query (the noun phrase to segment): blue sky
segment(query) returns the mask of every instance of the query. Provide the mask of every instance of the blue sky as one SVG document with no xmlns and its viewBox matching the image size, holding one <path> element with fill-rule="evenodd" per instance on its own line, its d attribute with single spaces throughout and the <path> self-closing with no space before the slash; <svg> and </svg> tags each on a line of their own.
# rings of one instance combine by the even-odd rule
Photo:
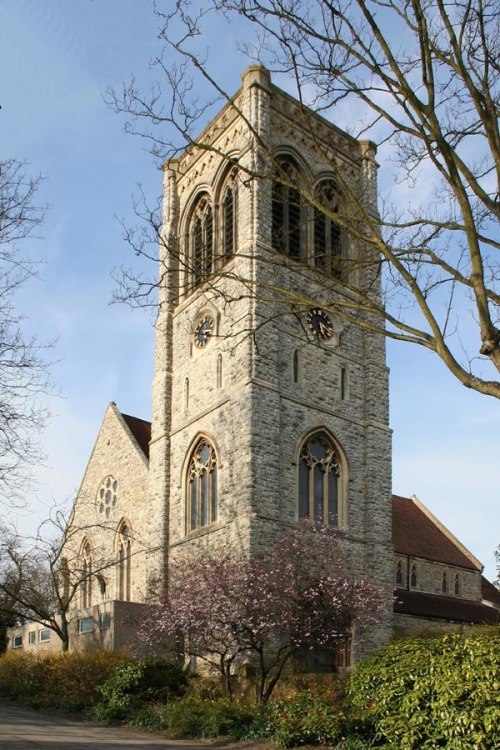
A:
<svg viewBox="0 0 500 750">
<path fill-rule="evenodd" d="M 40 485 L 28 511 L 20 515 L 21 526 L 44 514 L 53 497 L 58 502 L 72 498 L 80 482 L 108 402 L 114 400 L 123 412 L 149 419 L 153 356 L 153 328 L 149 314 L 110 303 L 114 287 L 111 270 L 137 262 L 122 238 L 122 229 L 116 217 L 132 220 L 132 197 L 139 182 L 153 199 L 161 190 L 161 175 L 141 140 L 122 133 L 123 121 L 105 105 L 103 95 L 108 86 L 119 87 L 134 74 L 139 83 L 150 80 L 149 59 L 159 51 L 156 23 L 147 0 L 0 0 L 0 138 L 2 158 L 13 157 L 29 161 L 32 171 L 45 175 L 39 198 L 50 207 L 39 239 L 31 242 L 31 252 L 44 258 L 39 278 L 30 282 L 18 298 L 29 331 L 46 340 L 55 340 L 52 374 L 62 396 L 50 399 L 52 420 L 42 439 L 49 464 L 39 471 Z M 495 577 L 493 551 L 500 542 L 500 495 L 496 481 L 500 444 L 500 402 L 469 392 L 454 381 L 440 362 L 427 352 L 389 341 L 388 360 L 391 371 L 391 425 L 394 431 L 394 493 L 417 496 L 485 565 L 487 575 Z M 213 38 L 212 60 L 229 91 L 237 90 L 246 61 L 235 50 L 234 33 Z M 381 180 L 390 178 L 390 164 L 381 161 Z"/>
</svg>

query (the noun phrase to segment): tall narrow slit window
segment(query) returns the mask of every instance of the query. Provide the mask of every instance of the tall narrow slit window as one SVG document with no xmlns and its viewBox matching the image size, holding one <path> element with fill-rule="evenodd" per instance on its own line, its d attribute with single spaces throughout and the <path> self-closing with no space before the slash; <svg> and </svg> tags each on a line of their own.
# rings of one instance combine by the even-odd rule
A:
<svg viewBox="0 0 500 750">
<path fill-rule="evenodd" d="M 82 545 L 81 560 L 81 582 L 80 586 L 81 596 L 81 607 L 83 608 L 91 606 L 92 602 L 92 552 L 90 542 L 86 539 Z"/>
<path fill-rule="evenodd" d="M 298 172 L 292 163 L 284 160 L 279 166 L 273 187 L 272 196 L 272 244 L 275 250 L 296 259 L 300 259 L 302 255 L 302 231 L 304 207 L 299 189 L 295 185 L 298 178 Z"/>
<path fill-rule="evenodd" d="M 123 522 L 119 530 L 118 543 L 118 598 L 122 601 L 131 601 L 131 576 L 132 552 L 131 529 L 127 523 Z"/>
<path fill-rule="evenodd" d="M 217 457 L 214 447 L 205 438 L 201 438 L 196 445 L 189 461 L 188 474 L 187 517 L 188 517 L 187 530 L 191 531 L 209 525 L 217 520 L 217 497 L 218 493 L 217 480 Z"/>
<path fill-rule="evenodd" d="M 205 193 L 199 199 L 193 211 L 189 225 L 188 236 L 188 271 L 191 289 L 199 286 L 205 278 L 214 271 L 214 239 L 212 206 L 208 197 Z"/>
<path fill-rule="evenodd" d="M 317 191 L 317 201 L 321 205 L 314 208 L 314 266 L 335 277 L 340 278 L 342 271 L 341 263 L 342 259 L 342 235 L 341 228 L 335 219 L 335 215 L 339 213 L 339 192 L 333 180 L 322 182 Z"/>
<path fill-rule="evenodd" d="M 222 262 L 234 256 L 235 251 L 236 223 L 235 188 L 231 185 L 227 185 L 223 195 L 222 206 Z"/>
<path fill-rule="evenodd" d="M 309 437 L 300 450 L 298 484 L 299 506 L 299 518 L 307 518 L 328 525 L 339 526 L 340 460 L 332 441 L 326 433 L 318 432 Z"/>
</svg>

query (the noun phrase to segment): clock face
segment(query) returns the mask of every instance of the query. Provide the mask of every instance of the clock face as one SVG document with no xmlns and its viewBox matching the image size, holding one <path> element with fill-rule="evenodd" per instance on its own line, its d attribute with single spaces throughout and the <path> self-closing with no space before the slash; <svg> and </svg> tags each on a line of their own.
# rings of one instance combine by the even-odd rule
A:
<svg viewBox="0 0 500 750">
<path fill-rule="evenodd" d="M 327 313 L 319 308 L 314 308 L 309 310 L 306 316 L 306 324 L 308 328 L 315 337 L 319 339 L 326 340 L 331 338 L 333 334 L 333 325 L 331 319 Z"/>
<path fill-rule="evenodd" d="M 195 345 L 201 348 L 205 346 L 208 342 L 214 331 L 214 318 L 210 315 L 206 315 L 199 321 L 197 325 L 195 330 L 194 339 Z"/>
</svg>

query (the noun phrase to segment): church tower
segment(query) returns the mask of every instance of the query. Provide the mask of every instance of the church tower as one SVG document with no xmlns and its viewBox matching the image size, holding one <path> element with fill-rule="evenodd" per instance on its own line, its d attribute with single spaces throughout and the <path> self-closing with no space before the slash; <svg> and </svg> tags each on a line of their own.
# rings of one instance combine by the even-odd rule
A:
<svg viewBox="0 0 500 750">
<path fill-rule="evenodd" d="M 362 288 L 376 300 L 381 298 L 377 271 L 355 231 L 349 232 L 346 206 L 357 207 L 367 216 L 377 216 L 375 145 L 354 139 L 274 86 L 266 69 L 255 65 L 244 71 L 242 88 L 201 134 L 199 144 L 164 166 L 164 238 L 160 250 L 160 303 L 156 334 L 156 361 L 150 453 L 150 576 L 164 580 L 169 563 L 181 552 L 207 544 L 215 549 L 229 544 L 250 555 L 264 549 L 301 518 L 312 518 L 344 530 L 353 548 L 358 574 L 387 590 L 388 620 L 371 638 L 369 649 L 383 644 L 390 634 L 392 603 L 391 482 L 391 435 L 388 425 L 388 377 L 383 336 L 346 320 L 341 310 L 351 310 L 354 288 Z"/>
</svg>

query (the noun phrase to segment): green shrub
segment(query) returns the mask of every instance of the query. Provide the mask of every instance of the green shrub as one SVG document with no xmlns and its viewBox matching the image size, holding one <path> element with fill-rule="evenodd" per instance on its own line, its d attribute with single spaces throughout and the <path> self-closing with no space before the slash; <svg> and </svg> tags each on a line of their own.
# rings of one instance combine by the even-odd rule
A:
<svg viewBox="0 0 500 750">
<path fill-rule="evenodd" d="M 79 653 L 50 653 L 43 655 L 10 653 L 0 659 L 0 695 L 12 697 L 25 702 L 34 707 L 58 707 L 74 711 L 83 710 L 93 705 L 99 697 L 99 687 L 108 679 L 116 665 L 128 658 L 125 652 L 96 652 Z"/>
<path fill-rule="evenodd" d="M 132 720 L 134 715 L 143 708 L 143 704 L 153 701 L 165 702 L 172 697 L 178 696 L 184 693 L 187 685 L 187 677 L 181 669 L 165 660 L 156 656 L 128 662 L 119 665 L 111 676 L 100 688 L 101 700 L 91 711 L 92 717 L 102 722 Z"/>
<path fill-rule="evenodd" d="M 260 736 L 257 731 L 257 726 L 262 727 L 260 710 L 241 702 L 230 702 L 226 699 L 213 700 L 194 695 L 189 695 L 184 698 L 170 703 L 166 712 L 168 717 L 167 726 L 174 737 L 213 738 L 223 736 L 229 736 L 237 740 L 256 738 Z"/>
<path fill-rule="evenodd" d="M 340 740 L 344 734 L 346 717 L 343 705 L 341 686 L 335 681 L 318 678 L 301 679 L 296 687 L 291 687 L 286 695 L 271 699 L 265 708 L 265 714 L 269 733 L 276 744 L 285 748 L 308 744 L 331 744 Z"/>
<path fill-rule="evenodd" d="M 362 711 L 376 738 L 399 750 L 415 750 L 423 748 L 443 748 L 447 750 L 495 750 L 500 747 L 500 632 L 498 628 L 471 632 L 466 635 L 456 633 L 437 638 L 416 638 L 400 640 L 356 666 L 351 676 L 349 689 L 354 709 Z"/>
<path fill-rule="evenodd" d="M 335 750 L 370 750 L 374 747 L 372 743 L 362 739 L 353 737 L 341 740 L 335 747 Z"/>
</svg>

